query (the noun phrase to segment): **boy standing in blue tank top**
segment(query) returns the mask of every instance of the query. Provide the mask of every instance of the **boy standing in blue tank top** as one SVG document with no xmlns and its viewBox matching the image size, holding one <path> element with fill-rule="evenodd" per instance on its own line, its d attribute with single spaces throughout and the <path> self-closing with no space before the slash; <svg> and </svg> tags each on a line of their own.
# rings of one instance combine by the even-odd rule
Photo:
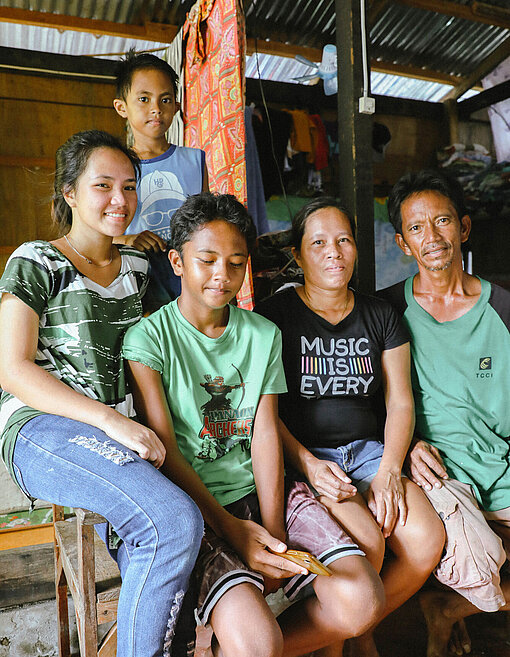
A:
<svg viewBox="0 0 510 657">
<path fill-rule="evenodd" d="M 135 216 L 125 235 L 115 241 L 136 247 L 148 254 L 151 266 L 149 287 L 144 302 L 146 310 L 153 311 L 177 297 L 180 292 L 180 279 L 174 274 L 167 257 L 168 243 L 172 215 L 188 196 L 208 190 L 208 176 L 205 161 L 205 154 L 202 150 L 169 144 L 165 135 L 181 105 L 176 101 L 177 75 L 167 62 L 151 54 L 131 52 L 119 63 L 116 80 L 116 97 L 113 102 L 116 112 L 128 121 L 133 137 L 133 149 L 141 160 L 141 176 L 137 186 L 138 202 Z"/>
</svg>

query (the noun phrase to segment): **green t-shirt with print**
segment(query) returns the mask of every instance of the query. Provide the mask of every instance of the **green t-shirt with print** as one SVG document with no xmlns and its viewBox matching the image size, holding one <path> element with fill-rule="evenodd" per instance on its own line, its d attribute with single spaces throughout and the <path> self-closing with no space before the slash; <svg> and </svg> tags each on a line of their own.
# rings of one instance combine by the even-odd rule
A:
<svg viewBox="0 0 510 657">
<path fill-rule="evenodd" d="M 213 339 L 200 332 L 183 317 L 175 300 L 141 321 L 126 333 L 123 348 L 124 358 L 142 363 L 161 374 L 179 448 L 209 490 L 223 506 L 240 499 L 255 489 L 250 450 L 254 418 L 261 395 L 287 392 L 281 357 L 281 337 L 279 329 L 265 318 L 230 305 L 228 323 L 222 335 Z"/>
<path fill-rule="evenodd" d="M 35 363 L 81 394 L 109 405 L 128 417 L 133 416 L 134 412 L 131 394 L 127 390 L 120 350 L 124 332 L 139 319 L 142 313 L 141 298 L 147 286 L 148 261 L 143 253 L 130 247 L 120 246 L 121 264 L 119 274 L 111 284 L 104 287 L 87 278 L 51 243 L 42 241 L 24 243 L 14 251 L 10 258 L 0 281 L 0 293 L 8 293 L 15 296 L 36 312 L 39 317 L 39 333 Z M 4 391 L 0 401 L 0 429 L 2 457 L 12 476 L 12 455 L 17 434 L 21 426 L 41 412 L 27 406 L 20 400 Z"/>
</svg>

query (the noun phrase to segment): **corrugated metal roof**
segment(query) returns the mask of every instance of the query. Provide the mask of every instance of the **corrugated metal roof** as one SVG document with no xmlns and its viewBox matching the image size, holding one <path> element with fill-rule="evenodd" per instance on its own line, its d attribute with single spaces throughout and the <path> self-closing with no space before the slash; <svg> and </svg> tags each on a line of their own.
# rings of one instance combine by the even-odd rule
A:
<svg viewBox="0 0 510 657">
<path fill-rule="evenodd" d="M 142 25 L 145 21 L 179 26 L 183 24 L 187 14 L 195 0 L 167 0 L 163 3 L 159 0 L 0 0 L 0 7 L 5 7 L 51 13 L 112 22 L 130 25 Z M 0 22 L 0 46 L 71 55 L 90 55 L 111 57 L 111 53 L 124 53 L 133 46 L 138 50 L 153 50 L 159 48 L 166 48 L 169 44 L 103 35 L 95 35 L 91 33 L 40 27 L 6 22 Z"/>
<path fill-rule="evenodd" d="M 0 46 L 69 55 L 93 55 L 98 57 L 102 56 L 109 59 L 116 59 L 114 53 L 123 54 L 133 46 L 138 50 L 166 49 L 169 44 L 103 35 L 96 35 L 84 32 L 79 32 L 70 30 L 62 31 L 56 29 L 9 23 L 0 23 Z"/>
<path fill-rule="evenodd" d="M 371 94 L 382 95 L 434 102 L 438 102 L 452 89 L 451 85 L 390 74 L 371 71 Z M 305 65 L 294 59 L 258 53 L 258 68 L 256 54 L 247 57 L 246 70 L 246 76 L 250 78 L 259 78 L 267 80 L 292 83 L 294 78 L 314 73 L 316 69 Z M 480 93 L 470 89 L 463 98 Z"/>
<path fill-rule="evenodd" d="M 389 5 L 379 16 L 370 30 L 371 57 L 381 61 L 427 68 L 431 70 L 458 76 L 467 76 L 510 35 L 510 30 L 485 24 L 479 23 L 400 5 Z"/>
<path fill-rule="evenodd" d="M 370 54 L 372 59 L 402 66 L 410 66 L 466 78 L 491 53 L 510 36 L 510 30 L 390 2 L 376 18 L 370 29 Z M 315 48 L 335 42 L 335 0 L 244 0 L 246 15 L 246 31 L 248 38 L 266 39 Z M 147 22 L 181 25 L 195 0 L 0 0 L 0 6 L 68 15 L 132 25 L 141 25 Z M 112 53 L 124 53 L 131 47 L 148 50 L 166 47 L 161 43 L 108 36 L 97 36 L 83 32 L 44 28 L 0 22 L 0 45 L 5 46 L 66 54 L 92 54 L 114 58 Z M 398 83 L 399 76 L 379 74 L 371 75 L 374 94 L 379 85 L 399 95 L 404 88 L 407 97 L 438 98 L 443 90 L 437 83 L 410 81 L 409 77 Z M 293 60 L 268 60 L 266 54 L 260 61 L 264 70 L 261 76 L 267 79 L 284 80 L 303 74 L 301 65 Z M 508 9 L 510 0 L 484 0 L 485 4 Z M 470 0 L 450 0 L 461 6 L 470 4 Z M 248 70 L 253 77 L 253 67 L 248 58 Z"/>
</svg>

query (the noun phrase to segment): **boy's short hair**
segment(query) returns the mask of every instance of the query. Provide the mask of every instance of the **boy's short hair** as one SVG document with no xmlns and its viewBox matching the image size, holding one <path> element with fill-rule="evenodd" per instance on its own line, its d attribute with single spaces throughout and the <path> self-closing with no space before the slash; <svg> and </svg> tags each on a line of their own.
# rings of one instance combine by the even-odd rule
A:
<svg viewBox="0 0 510 657">
<path fill-rule="evenodd" d="M 428 191 L 436 191 L 450 200 L 456 210 L 459 220 L 467 214 L 462 186 L 458 180 L 442 171 L 433 169 L 424 169 L 416 173 L 408 173 L 402 176 L 393 187 L 388 197 L 388 215 L 396 233 L 402 234 L 402 224 L 401 207 L 402 203 L 415 194 Z"/>
<path fill-rule="evenodd" d="M 148 69 L 155 69 L 160 71 L 167 75 L 171 81 L 172 86 L 175 96 L 177 92 L 178 77 L 175 71 L 167 62 L 160 58 L 149 53 L 143 52 L 139 53 L 134 49 L 130 49 L 126 54 L 124 59 L 119 61 L 116 70 L 116 97 L 125 100 L 130 90 L 134 73 L 139 70 Z"/>
<path fill-rule="evenodd" d="M 183 245 L 192 239 L 194 233 L 206 224 L 215 220 L 222 220 L 236 227 L 246 240 L 248 254 L 252 250 L 256 237 L 255 227 L 251 217 L 245 207 L 232 194 L 216 194 L 209 192 L 203 192 L 188 197 L 185 201 L 176 211 L 172 217 L 170 242 L 171 248 L 175 249 L 182 256 Z"/>
</svg>

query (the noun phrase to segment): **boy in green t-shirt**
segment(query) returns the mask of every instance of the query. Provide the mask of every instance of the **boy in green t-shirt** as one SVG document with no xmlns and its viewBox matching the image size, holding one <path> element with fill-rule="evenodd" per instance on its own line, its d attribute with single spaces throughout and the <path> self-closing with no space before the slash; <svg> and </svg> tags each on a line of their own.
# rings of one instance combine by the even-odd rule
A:
<svg viewBox="0 0 510 657">
<path fill-rule="evenodd" d="M 277 398 L 286 388 L 281 359 L 281 337 L 278 328 L 263 317 L 230 305 L 243 281 L 246 264 L 255 233 L 248 211 L 232 196 L 204 193 L 189 197 L 175 213 L 172 223 L 170 261 L 183 286 L 181 296 L 134 326 L 126 334 L 122 355 L 129 361 L 137 410 L 142 420 L 157 433 L 167 449 L 163 472 L 192 496 L 202 511 L 207 527 L 195 571 L 198 590 L 197 614 L 202 624 L 210 623 L 214 632 L 213 651 L 220 647 L 224 657 L 247 655 L 301 655 L 361 633 L 375 623 L 384 606 L 380 580 L 359 549 L 330 516 L 303 482 L 284 481 L 282 450 L 278 433 Z M 287 597 L 293 599 L 310 582 L 315 593 L 285 611 L 276 622 L 262 594 L 283 585 Z M 285 558 L 286 547 L 309 551 L 331 569 L 332 577 L 317 576 Z"/>
</svg>

